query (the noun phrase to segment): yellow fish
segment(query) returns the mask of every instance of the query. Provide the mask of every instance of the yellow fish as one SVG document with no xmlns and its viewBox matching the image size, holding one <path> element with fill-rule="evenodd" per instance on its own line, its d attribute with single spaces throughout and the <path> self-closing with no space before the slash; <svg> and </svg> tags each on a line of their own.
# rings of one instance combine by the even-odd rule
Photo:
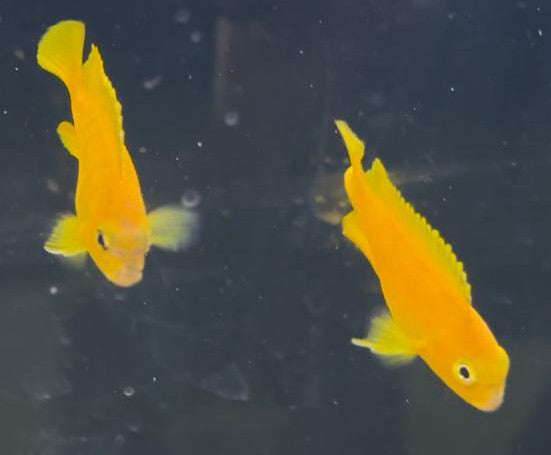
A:
<svg viewBox="0 0 551 455">
<path fill-rule="evenodd" d="M 509 365 L 508 355 L 498 343 L 487 325 L 471 304 L 470 286 L 462 265 L 437 231 L 405 201 L 388 177 L 382 162 L 376 158 L 368 171 L 364 172 L 361 161 L 364 153 L 364 145 L 344 121 L 335 121 L 346 146 L 351 163 L 344 176 L 345 188 L 353 209 L 342 219 L 343 234 L 357 246 L 368 259 L 379 279 L 382 291 L 389 311 L 374 317 L 366 339 L 352 339 L 354 345 L 368 348 L 388 363 L 395 364 L 406 363 L 418 356 L 458 395 L 468 403 L 483 411 L 495 411 L 503 400 Z"/>
<path fill-rule="evenodd" d="M 85 258 L 87 252 L 106 277 L 118 286 L 130 286 L 141 281 L 146 253 L 152 245 L 175 251 L 189 244 L 197 223 L 196 214 L 175 206 L 159 207 L 147 216 L 137 175 L 129 153 L 124 143 L 124 133 L 122 123 L 122 110 L 112 86 L 104 71 L 102 59 L 96 46 L 92 45 L 87 60 L 83 63 L 85 27 L 82 22 L 69 20 L 60 22 L 48 29 L 39 42 L 37 56 L 38 65 L 56 76 L 67 86 L 70 98 L 73 123 L 62 121 L 56 129 L 64 146 L 78 161 L 79 166 L 75 202 L 76 215 L 67 214 L 60 217 L 45 245 L 48 252 L 69 257 L 76 260 Z"/>
</svg>

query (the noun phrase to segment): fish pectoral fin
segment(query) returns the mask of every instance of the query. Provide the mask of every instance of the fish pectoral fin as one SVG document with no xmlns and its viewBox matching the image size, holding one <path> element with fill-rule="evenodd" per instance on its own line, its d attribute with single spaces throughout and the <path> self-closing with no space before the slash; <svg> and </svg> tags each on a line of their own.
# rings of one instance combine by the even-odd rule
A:
<svg viewBox="0 0 551 455">
<path fill-rule="evenodd" d="M 351 211 L 342 219 L 342 229 L 343 235 L 356 245 L 361 250 L 373 266 L 373 257 L 367 236 L 363 232 L 359 223 L 357 214 L 355 211 Z"/>
<path fill-rule="evenodd" d="M 152 211 L 148 214 L 148 218 L 151 231 L 151 244 L 165 250 L 174 251 L 185 249 L 193 242 L 197 235 L 199 220 L 198 214 L 194 212 L 178 206 L 163 206 Z"/>
<path fill-rule="evenodd" d="M 85 255 L 86 249 L 80 237 L 77 217 L 70 214 L 63 214 L 58 220 L 50 236 L 44 246 L 45 250 L 50 253 L 70 257 L 83 254 Z"/>
<path fill-rule="evenodd" d="M 370 349 L 374 354 L 378 355 L 385 364 L 393 366 L 406 364 L 414 360 L 417 355 L 418 342 L 412 339 L 402 331 L 386 311 L 372 319 L 367 338 L 363 339 L 355 338 L 351 340 L 354 345 Z"/>
<path fill-rule="evenodd" d="M 83 252 L 72 255 L 68 256 L 60 256 L 64 264 L 71 268 L 78 269 L 83 269 L 86 264 L 87 258 L 87 252 Z"/>
<path fill-rule="evenodd" d="M 57 132 L 64 147 L 68 150 L 70 154 L 77 158 L 78 158 L 78 149 L 75 131 L 74 125 L 67 121 L 62 121 L 57 128 Z"/>
</svg>

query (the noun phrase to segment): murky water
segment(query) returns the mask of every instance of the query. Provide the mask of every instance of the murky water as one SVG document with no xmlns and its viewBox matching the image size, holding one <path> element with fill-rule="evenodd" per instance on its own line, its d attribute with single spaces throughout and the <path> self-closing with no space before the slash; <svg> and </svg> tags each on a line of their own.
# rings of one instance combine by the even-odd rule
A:
<svg viewBox="0 0 551 455">
<path fill-rule="evenodd" d="M 551 402 L 551 243 L 550 60 L 545 45 L 551 25 L 544 2 L 454 2 L 442 0 L 335 0 L 303 1 L 174 0 L 157 2 L 6 2 L 0 6 L 0 195 L 2 210 L 0 248 L 0 452 L 12 455 L 309 454 L 546 454 L 549 449 L 549 406 Z M 494 414 L 483 414 L 463 403 L 421 362 L 389 370 L 367 351 L 351 346 L 350 337 L 361 335 L 373 310 L 383 302 L 375 275 L 364 257 L 340 234 L 339 219 L 348 209 L 340 178 L 346 167 L 344 148 L 333 127 L 333 118 L 345 118 L 367 142 L 369 154 L 381 156 L 405 196 L 439 229 L 464 263 L 473 289 L 473 301 L 512 358 L 505 404 Z M 65 88 L 36 64 L 36 45 L 46 27 L 69 17 L 86 22 L 88 42 L 97 43 L 123 108 L 126 141 L 139 175 L 147 208 L 173 203 L 195 208 L 201 216 L 200 233 L 192 249 L 178 254 L 150 251 L 142 283 L 127 290 L 110 285 L 90 260 L 83 270 L 74 270 L 41 248 L 58 214 L 72 210 L 77 166 L 56 137 L 56 124 L 70 116 Z"/>
</svg>

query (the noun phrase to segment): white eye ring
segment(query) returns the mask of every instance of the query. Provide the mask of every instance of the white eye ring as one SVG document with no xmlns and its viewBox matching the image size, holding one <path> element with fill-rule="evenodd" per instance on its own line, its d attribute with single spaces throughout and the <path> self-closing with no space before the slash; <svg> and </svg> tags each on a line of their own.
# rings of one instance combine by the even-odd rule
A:
<svg viewBox="0 0 551 455">
<path fill-rule="evenodd" d="M 471 384 L 475 379 L 473 371 L 466 365 L 460 362 L 456 364 L 455 368 L 455 372 L 460 381 L 465 384 Z"/>
</svg>

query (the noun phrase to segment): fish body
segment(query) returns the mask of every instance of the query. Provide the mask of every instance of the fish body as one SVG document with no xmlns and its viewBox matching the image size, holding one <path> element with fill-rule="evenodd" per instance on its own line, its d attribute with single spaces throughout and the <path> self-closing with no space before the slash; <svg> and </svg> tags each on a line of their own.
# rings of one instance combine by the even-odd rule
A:
<svg viewBox="0 0 551 455">
<path fill-rule="evenodd" d="M 468 403 L 484 411 L 493 411 L 502 404 L 509 365 L 508 355 L 498 343 L 488 326 L 471 304 L 471 289 L 462 265 L 457 259 L 450 246 L 402 196 L 390 180 L 381 161 L 376 158 L 369 170 L 364 171 L 362 165 L 364 145 L 345 122 L 337 120 L 336 124 L 346 145 L 351 163 L 344 176 L 345 189 L 353 209 L 342 219 L 343 234 L 357 246 L 367 257 L 378 277 L 388 310 L 374 317 L 367 338 L 351 340 L 358 346 L 366 347 L 390 364 L 406 363 L 418 356 L 455 392 Z"/>
<path fill-rule="evenodd" d="M 75 259 L 84 257 L 88 253 L 105 276 L 118 286 L 130 286 L 141 281 L 146 254 L 152 244 L 174 251 L 188 245 L 197 221 L 195 214 L 178 207 L 162 207 L 147 214 L 135 168 L 124 142 L 122 109 L 112 85 L 105 73 L 101 56 L 97 47 L 93 43 L 86 61 L 82 62 L 85 31 L 83 22 L 69 20 L 60 22 L 48 29 L 41 39 L 38 47 L 37 60 L 40 66 L 58 77 L 68 88 L 73 123 L 65 120 L 59 124 L 57 131 L 64 146 L 78 161 L 78 175 L 75 198 L 75 215 L 69 214 L 61 216 L 45 246 L 47 251 Z"/>
</svg>

